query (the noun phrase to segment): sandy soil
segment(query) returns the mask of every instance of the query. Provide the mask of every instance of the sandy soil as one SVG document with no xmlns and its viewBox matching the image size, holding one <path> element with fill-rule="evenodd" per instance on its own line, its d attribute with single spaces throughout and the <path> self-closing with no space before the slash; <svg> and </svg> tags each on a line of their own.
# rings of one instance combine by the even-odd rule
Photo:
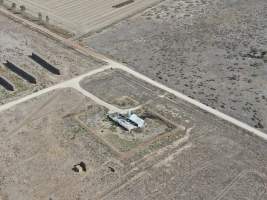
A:
<svg viewBox="0 0 267 200">
<path fill-rule="evenodd" d="M 4 88 L 0 87 L 0 104 L 16 99 L 18 97 L 24 96 L 31 93 L 55 84 L 72 78 L 85 73 L 98 67 L 104 65 L 104 62 L 98 60 L 92 57 L 88 56 L 87 57 L 76 52 L 53 40 L 9 19 L 4 16 L 0 15 L 0 68 L 1 74 L 13 84 L 15 88 L 15 92 L 7 92 Z M 16 64 L 16 65 L 32 75 L 37 80 L 37 84 L 30 84 L 6 68 L 3 64 L 8 60 Z M 32 52 L 38 53 L 40 55 L 48 62 L 58 69 L 60 70 L 61 75 L 55 75 L 46 70 L 28 57 L 33 53 Z"/>
<path fill-rule="evenodd" d="M 207 0 L 167 0 L 155 7 L 105 30 L 101 33 L 88 38 L 84 38 L 81 42 L 86 46 L 90 46 L 102 53 L 109 55 L 118 60 L 125 63 L 132 68 L 185 94 L 223 112 L 239 119 L 257 128 L 267 131 L 267 90 L 265 86 L 267 78 L 267 2 L 263 0 L 225 0 L 221 1 Z"/>
<path fill-rule="evenodd" d="M 110 134 L 127 134 L 115 131 L 120 127 L 113 128 L 111 132 L 101 132 L 101 122 L 95 118 L 91 111 L 100 114 L 99 105 L 75 90 L 70 89 L 55 90 L 6 110 L 0 113 L 0 168 L 0 199 L 9 200 L 29 200 L 42 199 L 53 200 L 94 199 L 153 200 L 177 199 L 190 200 L 195 199 L 200 200 L 229 199 L 227 200 L 243 199 L 264 200 L 266 192 L 267 177 L 266 164 L 266 142 L 228 123 L 222 121 L 209 114 L 199 110 L 184 102 L 168 95 L 160 99 L 154 98 L 148 106 L 175 124 L 187 124 L 190 120 L 190 128 L 186 130 L 186 134 L 180 139 L 178 132 L 173 132 L 178 138 L 160 136 L 153 144 L 145 142 L 141 144 L 147 151 L 137 148 L 138 155 L 126 159 L 111 148 L 119 143 L 128 148 L 133 147 L 131 143 L 120 140 L 110 140 Z M 73 166 L 84 161 L 87 170 L 79 173 L 72 170 Z M 119 91 L 127 94 L 129 87 Z M 97 130 L 92 129 L 94 122 Z M 108 92 L 108 96 L 112 96 L 112 91 Z M 148 89 L 140 89 L 142 93 Z M 111 82 L 117 82 L 114 78 Z M 144 135 L 149 133 L 144 131 Z"/>
</svg>

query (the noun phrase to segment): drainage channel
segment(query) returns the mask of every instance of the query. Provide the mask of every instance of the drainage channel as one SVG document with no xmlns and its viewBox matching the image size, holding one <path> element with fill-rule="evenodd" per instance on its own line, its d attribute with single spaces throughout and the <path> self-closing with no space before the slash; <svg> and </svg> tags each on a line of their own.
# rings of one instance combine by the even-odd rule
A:
<svg viewBox="0 0 267 200">
<path fill-rule="evenodd" d="M 29 56 L 30 58 L 42 67 L 44 68 L 50 72 L 56 75 L 60 75 L 60 70 L 55 67 L 49 63 L 40 56 L 35 53 L 31 53 L 33 54 Z"/>
<path fill-rule="evenodd" d="M 7 60 L 6 63 L 3 63 L 4 65 L 5 66 L 10 70 L 16 74 L 20 77 L 27 81 L 28 82 L 34 84 L 38 83 L 37 82 L 35 78 L 36 77 L 34 77 L 30 74 L 25 71 L 17 66 L 11 62 Z"/>
<path fill-rule="evenodd" d="M 116 8 L 120 8 L 129 4 L 134 3 L 134 0 L 128 0 L 126 1 L 125 1 L 121 3 L 117 4 L 111 7 Z"/>
<path fill-rule="evenodd" d="M 0 85 L 4 88 L 9 91 L 14 91 L 14 87 L 8 80 L 1 76 L 0 77 Z"/>
</svg>

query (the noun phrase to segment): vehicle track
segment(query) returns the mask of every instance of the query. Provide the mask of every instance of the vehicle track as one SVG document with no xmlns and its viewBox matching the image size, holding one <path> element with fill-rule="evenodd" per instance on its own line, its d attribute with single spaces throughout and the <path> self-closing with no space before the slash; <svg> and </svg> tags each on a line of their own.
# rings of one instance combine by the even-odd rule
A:
<svg viewBox="0 0 267 200">
<path fill-rule="evenodd" d="M 72 83 L 85 77 L 98 73 L 107 69 L 119 69 L 124 71 L 134 76 L 139 79 L 144 81 L 148 83 L 174 95 L 180 99 L 205 111 L 223 120 L 259 137 L 267 142 L 267 134 L 253 127 L 230 116 L 223 113 L 185 95 L 164 85 L 149 78 L 142 74 L 137 72 L 118 62 L 111 59 L 106 56 L 96 52 L 88 47 L 84 47 L 80 45 L 75 41 L 70 40 L 62 37 L 38 25 L 21 18 L 20 17 L 5 10 L 0 8 L 0 12 L 25 25 L 43 34 L 48 35 L 54 39 L 62 43 L 68 47 L 77 51 L 86 56 L 92 56 L 104 61 L 104 62 L 109 63 L 109 65 L 92 71 L 78 77 L 62 83 L 40 91 L 15 101 L 8 103 L 4 105 L 0 106 L 0 112 L 1 112 L 28 100 L 53 90 L 62 88 L 67 87 L 71 87 Z"/>
</svg>

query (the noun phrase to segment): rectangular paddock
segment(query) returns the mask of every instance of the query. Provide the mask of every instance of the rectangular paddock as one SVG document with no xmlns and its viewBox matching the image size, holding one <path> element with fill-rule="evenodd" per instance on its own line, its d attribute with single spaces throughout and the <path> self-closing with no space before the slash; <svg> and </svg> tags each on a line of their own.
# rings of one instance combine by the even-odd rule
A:
<svg viewBox="0 0 267 200">
<path fill-rule="evenodd" d="M 124 18 L 130 16 L 151 6 L 161 1 L 159 0 L 45 0 L 13 0 L 13 2 L 17 3 L 17 7 L 23 4 L 26 8 L 26 12 L 29 12 L 37 17 L 37 13 L 40 12 L 44 16 L 48 15 L 50 19 L 50 23 L 61 26 L 64 29 L 76 35 L 75 38 L 80 37 L 88 33 L 94 32 L 115 23 Z"/>
</svg>

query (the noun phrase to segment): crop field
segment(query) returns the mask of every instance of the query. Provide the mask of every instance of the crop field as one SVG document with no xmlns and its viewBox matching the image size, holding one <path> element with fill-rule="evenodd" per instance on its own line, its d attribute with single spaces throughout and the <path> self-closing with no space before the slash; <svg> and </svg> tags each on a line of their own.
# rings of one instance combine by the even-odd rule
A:
<svg viewBox="0 0 267 200">
<path fill-rule="evenodd" d="M 40 12 L 49 16 L 51 20 L 56 22 L 56 24 L 60 24 L 67 30 L 76 34 L 76 36 L 80 36 L 87 33 L 98 30 L 114 23 L 141 10 L 143 10 L 160 1 L 158 0 L 145 0 L 147 1 L 139 0 L 130 1 L 124 0 L 78 0 L 74 1 L 66 0 L 49 0 L 45 1 L 41 0 L 12 0 L 12 2 L 15 2 L 19 5 L 23 5 L 27 8 L 36 12 Z"/>
<path fill-rule="evenodd" d="M 265 0 L 167 0 L 163 1 L 151 0 L 58 0 L 54 1 L 28 0 L 12 0 L 18 4 L 5 4 L 10 0 L 4 0 L 0 6 L 0 184 L 0 200 L 246 200 L 267 200 L 267 136 L 266 131 L 267 107 L 266 94 L 267 33 L 266 12 L 267 4 Z M 43 18 L 47 13 L 51 18 L 51 23 L 44 24 L 44 19 L 32 20 L 19 10 L 22 3 L 26 5 L 26 11 L 42 12 Z M 72 38 L 53 31 L 46 25 L 58 24 L 75 33 Z"/>
</svg>

